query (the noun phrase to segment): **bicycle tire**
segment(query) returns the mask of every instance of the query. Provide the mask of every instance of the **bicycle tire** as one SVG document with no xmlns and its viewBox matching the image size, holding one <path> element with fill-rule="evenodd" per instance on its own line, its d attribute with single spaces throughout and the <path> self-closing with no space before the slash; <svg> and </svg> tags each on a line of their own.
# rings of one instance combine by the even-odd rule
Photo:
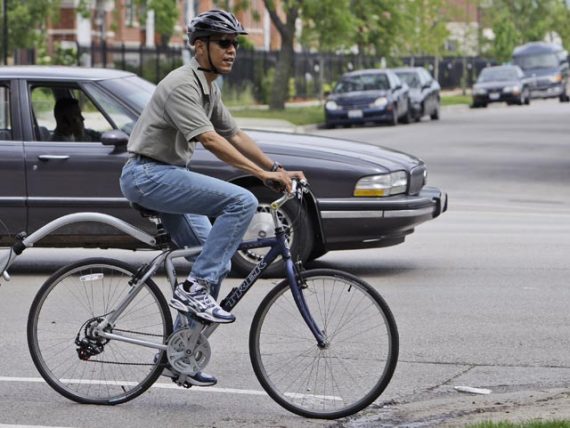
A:
<svg viewBox="0 0 570 428">
<path fill-rule="evenodd" d="M 399 349 L 398 331 L 394 318 L 387 304 L 377 291 L 364 281 L 345 272 L 328 269 L 316 269 L 303 272 L 301 276 L 306 287 L 302 291 L 308 307 L 317 324 L 328 336 L 329 346 L 325 349 L 318 349 L 316 340 L 304 321 L 293 299 L 288 280 L 283 281 L 273 288 L 260 304 L 253 319 L 249 339 L 250 357 L 254 371 L 263 388 L 275 401 L 288 410 L 304 417 L 312 418 L 335 419 L 351 415 L 365 408 L 378 398 L 388 385 L 396 368 Z"/>
<path fill-rule="evenodd" d="M 106 315 L 131 288 L 128 283 L 135 271 L 130 265 L 115 260 L 103 258 L 93 258 L 76 262 L 60 269 L 49 277 L 39 290 L 32 303 L 28 318 L 27 329 L 28 345 L 34 364 L 46 382 L 60 394 L 74 401 L 84 404 L 102 404 L 111 405 L 123 403 L 136 397 L 148 389 L 160 375 L 166 362 L 165 351 L 160 354 L 158 350 L 114 340 L 105 341 L 102 352 L 83 361 L 79 356 L 76 338 L 85 336 L 85 324 L 88 320 Z M 113 332 L 128 335 L 132 337 L 164 343 L 172 332 L 172 318 L 166 301 L 158 286 L 149 278 L 142 288 L 118 319 L 112 328 Z"/>
</svg>

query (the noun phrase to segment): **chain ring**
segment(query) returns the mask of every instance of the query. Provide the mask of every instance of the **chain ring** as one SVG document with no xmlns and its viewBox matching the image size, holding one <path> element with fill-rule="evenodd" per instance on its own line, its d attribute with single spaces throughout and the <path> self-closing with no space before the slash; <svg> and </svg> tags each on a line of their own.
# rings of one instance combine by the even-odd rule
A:
<svg viewBox="0 0 570 428">
<path fill-rule="evenodd" d="M 209 362 L 211 355 L 211 349 L 207 338 L 201 333 L 193 350 L 188 348 L 188 342 L 193 333 L 192 328 L 184 328 L 177 331 L 171 335 L 167 343 L 167 360 L 172 369 L 182 375 L 190 375 L 203 370 Z"/>
</svg>

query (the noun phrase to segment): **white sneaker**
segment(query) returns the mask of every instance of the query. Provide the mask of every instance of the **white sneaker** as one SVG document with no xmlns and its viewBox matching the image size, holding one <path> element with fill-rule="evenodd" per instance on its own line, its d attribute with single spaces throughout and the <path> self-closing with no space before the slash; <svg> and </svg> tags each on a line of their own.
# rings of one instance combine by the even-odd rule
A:
<svg viewBox="0 0 570 428">
<path fill-rule="evenodd" d="M 235 316 L 221 308 L 214 299 L 208 292 L 205 287 L 198 284 L 194 284 L 190 292 L 186 291 L 182 284 L 178 284 L 174 291 L 172 299 L 170 301 L 170 306 L 183 313 L 192 312 L 197 316 L 207 321 L 221 323 L 231 323 L 235 321 Z"/>
</svg>

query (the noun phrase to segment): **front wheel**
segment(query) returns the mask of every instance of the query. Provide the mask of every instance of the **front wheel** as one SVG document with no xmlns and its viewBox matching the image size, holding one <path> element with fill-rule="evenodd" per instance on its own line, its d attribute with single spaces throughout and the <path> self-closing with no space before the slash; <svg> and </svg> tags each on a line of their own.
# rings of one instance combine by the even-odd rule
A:
<svg viewBox="0 0 570 428">
<path fill-rule="evenodd" d="M 301 316 L 291 293 L 288 280 L 281 281 L 264 299 L 255 314 L 250 332 L 249 345 L 250 356 L 255 373 L 265 391 L 279 404 L 290 411 L 304 417 L 334 419 L 349 416 L 370 405 L 384 390 L 390 381 L 396 367 L 399 348 L 398 332 L 392 313 L 383 298 L 369 284 L 347 273 L 329 269 L 318 269 L 302 272 L 302 292 L 308 308 L 317 325 L 325 334 L 329 345 L 322 349 L 317 346 L 316 340 Z"/>
<path fill-rule="evenodd" d="M 160 375 L 166 361 L 165 356 L 155 349 L 138 346 L 121 341 L 104 339 L 93 334 L 94 329 L 106 315 L 115 310 L 119 302 L 134 291 L 129 282 L 135 272 L 130 266 L 115 260 L 100 258 L 94 258 L 76 262 L 55 272 L 41 287 L 32 304 L 27 323 L 28 346 L 34 363 L 41 375 L 52 388 L 67 398 L 83 404 L 119 404 L 135 398 L 151 386 Z M 108 332 L 136 339 L 163 344 L 172 332 L 172 319 L 166 300 L 155 283 L 148 279 L 113 325 L 108 327 Z"/>
</svg>

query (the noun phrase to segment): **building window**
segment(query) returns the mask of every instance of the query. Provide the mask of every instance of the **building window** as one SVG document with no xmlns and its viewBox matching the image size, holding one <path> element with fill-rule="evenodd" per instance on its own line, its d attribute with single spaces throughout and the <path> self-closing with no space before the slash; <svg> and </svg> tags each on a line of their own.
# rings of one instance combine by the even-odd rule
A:
<svg viewBox="0 0 570 428">
<path fill-rule="evenodd" d="M 136 18 L 135 14 L 136 10 L 136 6 L 134 4 L 134 0 L 126 0 L 125 5 L 125 22 L 127 26 L 131 27 L 135 24 Z"/>
</svg>

